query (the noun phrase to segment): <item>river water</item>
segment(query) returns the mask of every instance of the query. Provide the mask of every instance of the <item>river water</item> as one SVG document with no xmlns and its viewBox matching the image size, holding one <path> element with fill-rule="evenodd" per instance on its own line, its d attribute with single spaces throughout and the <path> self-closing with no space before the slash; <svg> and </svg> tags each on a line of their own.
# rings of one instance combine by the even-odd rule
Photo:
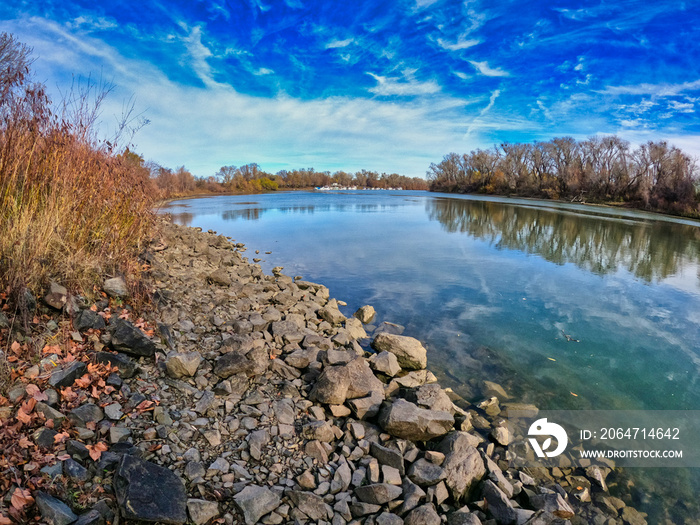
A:
<svg viewBox="0 0 700 525">
<path fill-rule="evenodd" d="M 423 192 L 359 191 L 355 192 L 303 192 L 203 198 L 171 202 L 160 211 L 171 213 L 176 222 L 222 233 L 246 244 L 248 259 L 261 258 L 260 264 L 267 273 L 275 266 L 283 266 L 285 274 L 328 285 L 332 296 L 348 303 L 340 309 L 348 316 L 365 303 L 373 305 L 379 313 L 374 324 L 386 321 L 405 326 L 404 334 L 419 338 L 428 349 L 429 368 L 448 386 L 471 402 L 480 399 L 483 379 L 499 382 L 514 400 L 533 403 L 543 409 L 651 409 L 700 410 L 700 224 L 636 211 L 508 198 L 463 196 Z M 670 488 L 668 497 L 686 503 L 692 498 L 697 473 L 665 468 L 675 472 L 652 475 L 653 485 Z"/>
</svg>

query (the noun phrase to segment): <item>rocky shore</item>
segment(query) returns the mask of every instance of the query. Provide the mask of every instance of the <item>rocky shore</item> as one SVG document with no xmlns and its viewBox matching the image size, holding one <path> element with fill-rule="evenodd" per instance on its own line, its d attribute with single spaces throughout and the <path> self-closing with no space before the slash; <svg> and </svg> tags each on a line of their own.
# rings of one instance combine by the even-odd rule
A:
<svg viewBox="0 0 700 525">
<path fill-rule="evenodd" d="M 537 411 L 536 407 L 513 404 L 499 385 L 486 382 L 487 398 L 473 405 L 439 386 L 427 367 L 427 351 L 418 340 L 401 335 L 396 324 L 371 325 L 374 309 L 367 305 L 348 318 L 325 286 L 284 275 L 279 267 L 269 276 L 243 256 L 246 247 L 222 236 L 164 222 L 159 237 L 143 255 L 156 309 L 136 320 L 123 279 L 107 279 L 102 300 L 90 304 L 55 283 L 36 309 L 49 320 L 30 333 L 15 329 L 1 313 L 0 326 L 8 335 L 7 357 L 39 347 L 41 359 L 17 369 L 0 412 L 1 444 L 25 477 L 5 471 L 2 524 L 37 518 L 56 525 L 154 522 L 174 524 L 293 523 L 392 525 L 559 524 L 642 525 L 646 516 L 607 491 L 611 466 L 574 467 L 564 462 L 556 469 L 523 468 L 509 446 L 524 438 L 510 434 L 503 417 L 509 410 Z M 73 354 L 52 344 L 52 335 L 62 330 L 71 334 Z M 31 429 L 31 439 L 19 439 Z"/>
</svg>

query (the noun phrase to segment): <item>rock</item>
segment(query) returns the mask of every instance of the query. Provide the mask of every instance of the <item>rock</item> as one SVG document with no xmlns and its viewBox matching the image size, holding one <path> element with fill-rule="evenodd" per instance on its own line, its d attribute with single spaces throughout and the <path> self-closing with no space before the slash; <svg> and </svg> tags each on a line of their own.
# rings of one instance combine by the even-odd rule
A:
<svg viewBox="0 0 700 525">
<path fill-rule="evenodd" d="M 347 491 L 350 485 L 352 478 L 352 473 L 347 463 L 343 460 L 340 466 L 336 470 L 333 477 L 330 490 L 331 494 L 335 494 Z"/>
<path fill-rule="evenodd" d="M 73 322 L 73 327 L 81 333 L 90 329 L 100 330 L 104 329 L 106 325 L 104 319 L 95 312 L 89 309 L 80 310 L 75 316 Z"/>
<path fill-rule="evenodd" d="M 497 443 L 505 447 L 509 445 L 511 438 L 509 430 L 507 426 L 498 426 L 493 429 L 490 434 L 491 438 Z"/>
<path fill-rule="evenodd" d="M 183 353 L 175 353 L 169 354 L 165 361 L 166 369 L 169 376 L 175 378 L 190 377 L 194 376 L 202 360 L 202 355 L 198 352 L 187 352 Z"/>
<path fill-rule="evenodd" d="M 55 282 L 51 282 L 48 292 L 44 299 L 46 304 L 57 310 L 62 310 L 66 302 L 68 293 L 67 289 L 63 286 Z"/>
<path fill-rule="evenodd" d="M 375 316 L 376 313 L 374 308 L 370 305 L 366 305 L 361 307 L 354 313 L 354 317 L 360 320 L 363 324 L 367 324 L 371 322 Z"/>
<path fill-rule="evenodd" d="M 453 404 L 446 392 L 437 384 L 427 384 L 413 389 L 406 395 L 406 399 L 416 404 L 421 407 L 433 410 L 438 410 L 453 413 Z"/>
<path fill-rule="evenodd" d="M 389 433 L 397 437 L 414 441 L 426 441 L 446 434 L 454 425 L 454 417 L 448 412 L 424 409 L 420 408 L 414 404 L 402 399 L 397 399 L 391 404 L 381 410 L 378 421 L 381 427 Z"/>
<path fill-rule="evenodd" d="M 88 470 L 79 463 L 71 458 L 67 458 L 63 463 L 63 472 L 65 476 L 79 482 L 83 482 L 88 480 L 89 478 Z"/>
<path fill-rule="evenodd" d="M 125 442 L 131 435 L 131 431 L 129 428 L 118 426 L 114 426 L 109 428 L 110 443 L 115 444 Z"/>
<path fill-rule="evenodd" d="M 38 402 L 35 406 L 35 411 L 38 413 L 43 415 L 46 420 L 51 420 L 54 422 L 54 426 L 60 425 L 66 417 L 64 414 L 53 408 L 47 404 L 42 402 Z"/>
<path fill-rule="evenodd" d="M 375 519 L 375 525 L 403 525 L 405 521 L 395 514 L 387 512 L 380 513 Z"/>
<path fill-rule="evenodd" d="M 370 365 L 373 369 L 390 377 L 393 377 L 401 371 L 401 367 L 398 362 L 398 359 L 395 354 L 387 351 L 383 351 L 370 357 Z"/>
<path fill-rule="evenodd" d="M 156 348 L 154 343 L 139 329 L 130 322 L 122 319 L 116 319 L 110 327 L 111 337 L 111 345 L 114 350 L 128 354 L 141 357 L 149 357 L 154 355 Z"/>
<path fill-rule="evenodd" d="M 329 423 L 325 421 L 312 421 L 302 427 L 302 435 L 307 439 L 312 440 L 316 440 L 329 443 L 335 440 L 335 435 Z"/>
<path fill-rule="evenodd" d="M 104 406 L 104 412 L 107 418 L 112 420 L 117 421 L 123 417 L 122 406 L 117 402 Z"/>
<path fill-rule="evenodd" d="M 105 518 L 99 510 L 94 509 L 80 515 L 77 521 L 76 521 L 71 525 L 105 525 Z"/>
<path fill-rule="evenodd" d="M 464 507 L 465 511 L 461 509 L 447 516 L 447 525 L 482 525 L 481 520 L 474 514 L 469 511 L 468 507 Z"/>
<path fill-rule="evenodd" d="M 35 443 L 38 447 L 47 448 L 52 448 L 54 445 L 54 436 L 58 433 L 52 429 L 46 427 L 42 427 L 33 432 L 33 439 Z"/>
<path fill-rule="evenodd" d="M 114 492 L 123 517 L 129 520 L 139 520 L 172 524 L 181 524 L 187 521 L 186 503 L 187 499 L 185 487 L 182 481 L 173 472 L 166 468 L 130 455 L 124 455 L 114 477 Z"/>
<path fill-rule="evenodd" d="M 48 382 L 53 388 L 62 388 L 72 386 L 75 380 L 76 379 L 83 376 L 87 372 L 87 368 L 86 364 L 80 361 L 73 361 L 63 368 L 59 370 L 54 371 L 51 375 Z"/>
<path fill-rule="evenodd" d="M 249 360 L 240 351 L 232 351 L 221 356 L 216 362 L 214 369 L 214 373 L 221 378 L 225 379 L 233 375 L 244 374 L 249 377 L 254 376 L 255 364 Z"/>
<path fill-rule="evenodd" d="M 404 525 L 440 525 L 441 521 L 440 517 L 437 513 L 433 505 L 429 503 L 416 508 L 407 515 L 404 520 Z"/>
<path fill-rule="evenodd" d="M 446 474 L 445 482 L 453 497 L 457 501 L 468 500 L 474 488 L 487 472 L 479 451 L 473 446 L 474 438 L 465 432 L 452 432 L 440 442 L 439 451 L 445 455 L 445 460 L 442 465 Z"/>
<path fill-rule="evenodd" d="M 322 319 L 334 326 L 342 324 L 347 318 L 336 308 L 327 306 L 318 310 L 317 315 Z"/>
<path fill-rule="evenodd" d="M 354 492 L 358 499 L 363 502 L 372 504 L 381 505 L 399 498 L 403 492 L 401 487 L 384 483 L 373 484 L 357 487 Z"/>
<path fill-rule="evenodd" d="M 556 493 L 551 493 L 547 494 L 537 494 L 529 498 L 531 506 L 538 510 L 542 510 L 547 513 L 553 514 L 559 518 L 568 519 L 574 516 L 574 512 L 570 505 L 564 500 L 560 494 Z"/>
<path fill-rule="evenodd" d="M 353 317 L 345 319 L 345 329 L 352 340 L 364 339 L 368 337 L 362 325 L 362 322 L 358 319 Z"/>
<path fill-rule="evenodd" d="M 106 363 L 118 367 L 120 376 L 125 379 L 133 377 L 138 372 L 138 367 L 135 361 L 123 354 L 115 354 L 107 352 L 97 352 L 95 355 L 95 361 L 98 363 Z"/>
<path fill-rule="evenodd" d="M 217 517 L 220 515 L 218 503 L 213 501 L 209 501 L 200 499 L 187 499 L 187 508 L 191 521 L 196 525 L 204 525 L 212 519 Z"/>
<path fill-rule="evenodd" d="M 257 523 L 261 517 L 277 509 L 280 503 L 280 496 L 271 490 L 267 488 L 254 485 L 249 485 L 235 495 L 233 499 L 243 514 L 246 525 L 253 525 Z"/>
<path fill-rule="evenodd" d="M 621 514 L 622 519 L 626 525 L 645 525 L 648 523 L 641 514 L 636 509 L 627 506 L 622 509 Z"/>
<path fill-rule="evenodd" d="M 405 474 L 404 460 L 402 455 L 399 451 L 385 447 L 374 442 L 371 442 L 370 447 L 370 454 L 377 459 L 379 463 L 390 466 L 397 469 L 402 476 Z"/>
<path fill-rule="evenodd" d="M 306 470 L 306 471 L 297 477 L 297 481 L 302 488 L 306 490 L 313 490 L 317 487 L 315 478 L 310 470 Z"/>
<path fill-rule="evenodd" d="M 368 515 L 375 514 L 381 510 L 381 506 L 379 505 L 362 502 L 358 502 L 350 505 L 350 510 L 353 517 L 359 517 Z"/>
<path fill-rule="evenodd" d="M 108 296 L 115 298 L 124 298 L 128 296 L 128 289 L 124 280 L 120 277 L 116 277 L 105 280 L 103 287 L 103 289 Z"/>
<path fill-rule="evenodd" d="M 362 420 L 375 417 L 379 413 L 382 403 L 384 400 L 384 394 L 378 391 L 373 391 L 369 396 L 362 398 L 349 400 L 347 403 L 350 407 L 356 418 Z"/>
<path fill-rule="evenodd" d="M 92 403 L 86 403 L 73 410 L 68 414 L 68 419 L 76 426 L 85 428 L 88 423 L 96 423 L 104 419 L 104 413 L 100 407 Z"/>
<path fill-rule="evenodd" d="M 207 278 L 208 282 L 216 285 L 225 287 L 231 285 L 233 281 L 227 270 L 223 268 L 219 268 L 212 272 Z"/>
<path fill-rule="evenodd" d="M 322 403 L 334 405 L 342 405 L 347 398 L 348 390 L 350 386 L 350 374 L 345 366 L 327 366 L 316 381 L 313 388 L 309 394 L 309 399 Z"/>
<path fill-rule="evenodd" d="M 383 398 L 384 396 L 384 385 L 372 372 L 366 360 L 358 358 L 345 365 L 347 371 L 349 376 L 349 384 L 347 392 L 347 399 L 363 398 L 375 392 Z"/>
<path fill-rule="evenodd" d="M 445 456 L 443 453 L 435 451 L 429 450 L 424 453 L 425 459 L 436 465 L 440 465 L 444 462 Z"/>
<path fill-rule="evenodd" d="M 66 504 L 42 491 L 35 491 L 34 497 L 42 517 L 47 523 L 54 525 L 68 525 L 76 521 L 78 517 Z"/>
<path fill-rule="evenodd" d="M 411 465 L 408 471 L 408 478 L 414 483 L 422 487 L 426 487 L 435 485 L 447 477 L 443 468 L 424 459 L 419 459 Z"/>
<path fill-rule="evenodd" d="M 317 521 L 326 519 L 328 512 L 323 499 L 317 495 L 309 492 L 297 491 L 290 491 L 288 494 L 295 506 L 314 521 Z"/>
<path fill-rule="evenodd" d="M 482 497 L 486 500 L 490 514 L 500 523 L 510 524 L 515 522 L 517 517 L 516 513 L 511 503 L 505 493 L 498 488 L 492 481 L 488 480 L 484 483 L 482 490 Z"/>
<path fill-rule="evenodd" d="M 381 465 L 382 477 L 382 481 L 389 484 L 398 486 L 402 486 L 402 479 L 398 469 L 387 465 Z"/>
<path fill-rule="evenodd" d="M 269 434 L 266 429 L 262 429 L 250 433 L 247 438 L 249 449 L 248 449 L 250 454 L 254 459 L 259 461 L 262 456 L 262 450 L 265 445 L 269 442 Z"/>
<path fill-rule="evenodd" d="M 500 401 L 504 401 L 510 398 L 510 397 L 503 388 L 500 384 L 493 382 L 485 380 L 482 384 L 482 394 L 486 397 L 497 397 Z"/>
<path fill-rule="evenodd" d="M 316 440 L 308 442 L 305 447 L 305 454 L 317 460 L 319 463 L 324 464 L 328 462 L 328 454 L 325 448 L 320 441 Z"/>
<path fill-rule="evenodd" d="M 379 333 L 372 342 L 372 347 L 379 352 L 386 351 L 390 352 L 396 355 L 399 364 L 402 368 L 414 370 L 427 368 L 427 351 L 418 340 L 411 337 L 397 335 L 386 333 Z"/>
</svg>

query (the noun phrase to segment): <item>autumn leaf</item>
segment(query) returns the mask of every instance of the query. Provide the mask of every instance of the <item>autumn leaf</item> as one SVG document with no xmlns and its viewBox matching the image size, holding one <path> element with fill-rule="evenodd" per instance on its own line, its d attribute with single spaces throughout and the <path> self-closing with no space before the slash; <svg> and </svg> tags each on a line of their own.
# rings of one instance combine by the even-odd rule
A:
<svg viewBox="0 0 700 525">
<path fill-rule="evenodd" d="M 77 378 L 74 382 L 75 385 L 80 388 L 85 388 L 89 387 L 92 381 L 92 380 L 89 374 L 84 374 L 81 378 Z"/>
<path fill-rule="evenodd" d="M 28 384 L 26 387 L 26 393 L 30 396 L 37 401 L 48 401 L 48 396 L 39 389 L 39 387 L 33 384 Z"/>
<path fill-rule="evenodd" d="M 42 354 L 46 355 L 49 354 L 54 354 L 61 355 L 62 351 L 59 345 L 45 345 L 43 349 L 42 350 Z"/>
<path fill-rule="evenodd" d="M 71 457 L 69 454 L 63 454 L 59 456 L 56 458 L 60 461 L 65 461 L 72 458 Z"/>
<path fill-rule="evenodd" d="M 145 400 L 144 400 L 135 407 L 136 410 L 140 412 L 151 410 L 155 407 L 152 406 L 154 405 L 153 401 Z"/>
<path fill-rule="evenodd" d="M 11 344 L 10 348 L 13 353 L 18 354 L 21 347 L 20 343 L 16 341 L 15 341 Z"/>
<path fill-rule="evenodd" d="M 0 525 L 12 525 L 12 523 L 13 523 L 9 517 L 0 514 Z"/>
<path fill-rule="evenodd" d="M 18 444 L 21 448 L 25 449 L 29 448 L 32 444 L 32 443 L 26 436 L 22 436 L 19 440 Z"/>
<path fill-rule="evenodd" d="M 19 510 L 20 510 L 34 502 L 34 499 L 28 489 L 24 489 L 17 487 L 13 493 L 11 499 L 11 506 Z"/>
<path fill-rule="evenodd" d="M 66 441 L 70 436 L 67 432 L 62 432 L 55 435 L 54 436 L 54 443 L 62 443 Z"/>
<path fill-rule="evenodd" d="M 97 312 L 97 305 L 95 304 L 93 304 L 89 309 L 94 312 Z"/>
<path fill-rule="evenodd" d="M 97 461 L 100 459 L 102 452 L 107 451 L 108 447 L 106 443 L 103 442 L 99 442 L 94 445 L 86 445 L 87 450 L 88 449 L 90 457 L 95 461 Z"/>
<path fill-rule="evenodd" d="M 61 395 L 66 401 L 70 402 L 76 399 L 77 399 L 78 395 L 74 392 L 73 392 L 71 387 L 67 387 L 62 389 L 61 390 Z"/>
</svg>

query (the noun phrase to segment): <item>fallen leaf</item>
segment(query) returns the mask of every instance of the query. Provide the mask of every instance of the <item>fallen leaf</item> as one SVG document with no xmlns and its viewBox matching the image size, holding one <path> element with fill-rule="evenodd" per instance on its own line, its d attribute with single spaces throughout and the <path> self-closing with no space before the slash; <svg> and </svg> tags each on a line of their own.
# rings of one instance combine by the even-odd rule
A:
<svg viewBox="0 0 700 525">
<path fill-rule="evenodd" d="M 45 345 L 43 349 L 42 350 L 42 354 L 46 355 L 47 354 L 54 354 L 61 355 L 62 351 L 59 345 Z"/>
<path fill-rule="evenodd" d="M 89 374 L 84 374 L 81 378 L 77 378 L 74 382 L 75 386 L 76 385 L 80 388 L 85 388 L 89 387 L 92 381 L 92 380 Z"/>
<path fill-rule="evenodd" d="M 54 436 L 54 443 L 62 443 L 66 441 L 70 436 L 67 432 L 62 432 L 55 435 Z"/>
<path fill-rule="evenodd" d="M 0 514 L 0 525 L 12 525 L 12 523 L 13 523 L 9 517 Z"/>
<path fill-rule="evenodd" d="M 72 458 L 71 457 L 69 454 L 63 454 L 57 457 L 57 459 L 61 461 L 65 461 Z"/>
<path fill-rule="evenodd" d="M 153 401 L 145 400 L 135 407 L 136 410 L 140 412 L 151 410 L 155 407 L 152 406 L 154 405 Z"/>
<path fill-rule="evenodd" d="M 11 505 L 16 509 L 20 510 L 34 502 L 34 499 L 28 489 L 24 489 L 17 487 L 13 493 L 11 499 Z"/>
<path fill-rule="evenodd" d="M 22 436 L 19 440 L 18 444 L 21 448 L 25 449 L 29 448 L 32 444 L 32 443 L 26 436 Z"/>
<path fill-rule="evenodd" d="M 10 347 L 11 351 L 17 354 L 19 351 L 21 347 L 20 343 L 16 341 L 14 341 L 11 345 Z"/>
<path fill-rule="evenodd" d="M 102 452 L 107 451 L 108 447 L 106 443 L 102 442 L 99 442 L 94 445 L 86 445 L 86 447 L 89 451 L 89 454 L 93 461 L 97 461 L 100 459 Z"/>
<path fill-rule="evenodd" d="M 48 396 L 39 389 L 39 387 L 33 384 L 28 384 L 26 388 L 26 393 L 30 396 L 37 401 L 48 401 Z"/>
</svg>

